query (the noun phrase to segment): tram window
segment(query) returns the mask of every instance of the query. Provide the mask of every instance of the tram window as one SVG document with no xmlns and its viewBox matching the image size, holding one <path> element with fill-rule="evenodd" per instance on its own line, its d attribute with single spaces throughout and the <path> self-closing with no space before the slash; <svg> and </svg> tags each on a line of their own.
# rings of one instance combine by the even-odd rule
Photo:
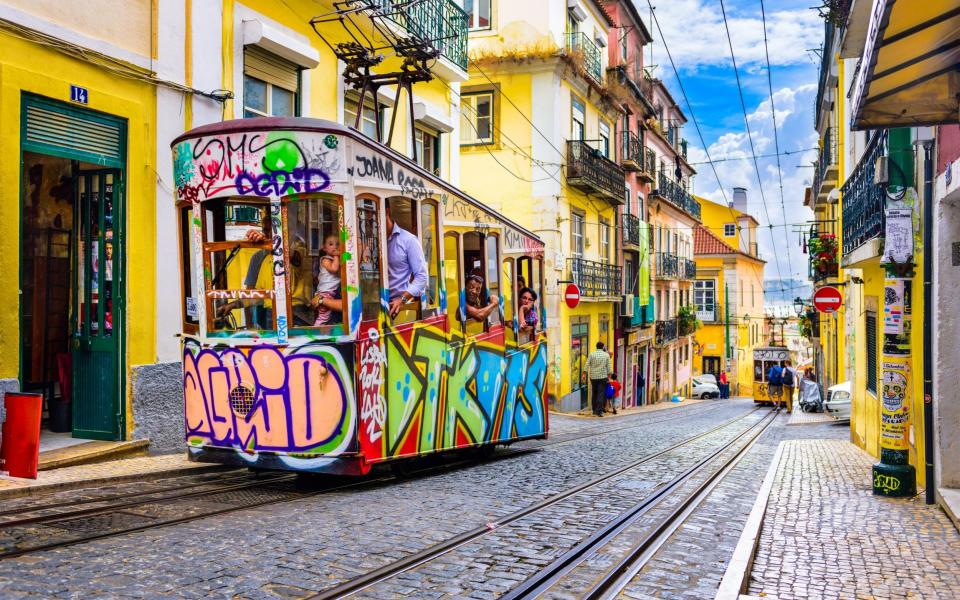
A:
<svg viewBox="0 0 960 600">
<path fill-rule="evenodd" d="M 436 309 L 439 305 L 439 266 L 438 233 L 439 229 L 438 220 L 438 207 L 436 202 L 432 200 L 423 200 L 420 209 L 420 216 L 422 233 L 421 240 L 427 264 L 428 276 L 428 283 L 426 291 L 428 308 Z"/>
<path fill-rule="evenodd" d="M 185 332 L 194 333 L 198 332 L 199 318 L 199 310 L 194 292 L 196 271 L 196 261 L 191 242 L 193 236 L 190 224 L 193 218 L 193 207 L 189 205 L 184 205 L 179 208 L 180 224 L 180 241 L 182 294 L 183 298 L 182 311 Z"/>
<path fill-rule="evenodd" d="M 390 214 L 396 225 L 409 232 L 418 235 L 418 231 L 416 221 L 415 205 L 413 200 L 405 197 L 391 197 L 387 199 L 386 203 L 390 210 Z"/>
<path fill-rule="evenodd" d="M 457 234 L 449 233 L 444 236 L 444 275 L 447 300 L 447 310 L 449 329 L 450 333 L 455 331 L 460 318 L 461 289 L 459 243 Z"/>
<path fill-rule="evenodd" d="M 543 271 L 543 258 L 536 258 L 531 261 L 532 271 L 529 287 L 535 291 L 539 300 L 537 306 L 539 313 L 539 319 L 537 328 L 538 332 L 546 327 L 546 320 L 543 297 L 543 281 L 542 277 Z"/>
<path fill-rule="evenodd" d="M 754 378 L 755 382 L 760 383 L 764 382 L 765 378 L 765 373 L 762 361 L 758 361 L 754 360 Z"/>
<path fill-rule="evenodd" d="M 483 279 L 483 285 L 480 293 L 480 297 L 476 302 L 485 307 L 488 302 L 486 292 L 486 281 L 483 262 L 484 258 L 483 235 L 476 232 L 463 233 L 463 256 L 464 282 L 462 288 L 466 294 L 466 282 L 472 275 Z M 465 306 L 461 317 L 465 323 L 466 334 L 476 335 L 485 331 L 484 323 L 467 318 Z"/>
<path fill-rule="evenodd" d="M 377 319 L 380 311 L 381 281 L 380 267 L 381 263 L 377 204 L 374 200 L 364 199 L 357 201 L 357 211 L 359 239 L 359 284 L 362 309 L 362 320 L 368 320 Z"/>
<path fill-rule="evenodd" d="M 272 245 L 272 227 L 269 204 L 265 201 L 231 200 L 205 202 L 204 237 L 203 252 L 208 330 L 212 332 L 234 330 L 275 330 L 274 292 Z"/>
<path fill-rule="evenodd" d="M 285 255 L 287 278 L 288 321 L 295 327 L 307 327 L 316 328 L 322 333 L 336 334 L 343 331 L 344 315 L 344 265 L 341 260 L 343 250 L 339 233 L 339 224 L 342 220 L 342 205 L 340 199 L 329 197 L 310 197 L 293 199 L 285 207 L 286 222 Z"/>
<path fill-rule="evenodd" d="M 499 236 L 491 234 L 485 237 L 486 260 L 486 285 L 489 300 L 498 302 L 501 295 L 500 274 L 499 250 L 498 246 Z M 501 323 L 500 314 L 500 309 L 498 308 L 491 313 L 488 319 L 489 325 L 497 325 Z"/>
<path fill-rule="evenodd" d="M 514 260 L 511 258 L 505 258 L 502 263 L 502 285 L 503 303 L 502 303 L 504 322 L 507 325 L 506 330 L 506 335 L 508 342 L 516 342 L 516 330 L 520 324 L 514 321 L 514 315 L 516 311 L 514 304 L 516 295 L 514 293 L 515 285 L 513 277 L 514 267 Z"/>
</svg>

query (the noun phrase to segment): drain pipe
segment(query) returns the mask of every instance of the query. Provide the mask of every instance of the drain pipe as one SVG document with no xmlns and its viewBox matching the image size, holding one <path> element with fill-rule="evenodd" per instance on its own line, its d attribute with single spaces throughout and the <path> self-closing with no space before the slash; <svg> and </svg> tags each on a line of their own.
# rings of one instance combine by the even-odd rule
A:
<svg viewBox="0 0 960 600">
<path fill-rule="evenodd" d="M 934 186 L 933 159 L 933 140 L 925 140 L 923 144 L 924 160 L 923 234 L 924 307 L 923 360 L 924 395 L 923 414 L 924 429 L 925 495 L 926 504 L 934 504 L 936 500 L 935 469 L 934 464 L 933 375 L 933 287 L 932 283 L 933 257 L 932 235 L 933 223 L 933 190 Z"/>
</svg>

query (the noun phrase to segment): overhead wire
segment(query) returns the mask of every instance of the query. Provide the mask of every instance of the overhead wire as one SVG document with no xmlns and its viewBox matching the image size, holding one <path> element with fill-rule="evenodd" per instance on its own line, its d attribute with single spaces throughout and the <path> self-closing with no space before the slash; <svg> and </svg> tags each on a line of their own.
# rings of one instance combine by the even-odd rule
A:
<svg viewBox="0 0 960 600">
<path fill-rule="evenodd" d="M 764 193 L 762 180 L 751 130 L 738 69 L 732 42 L 732 38 L 725 9 L 724 0 L 720 0 L 721 13 L 724 21 L 725 29 L 738 91 L 742 112 L 744 119 L 746 133 L 757 177 L 758 187 L 761 197 L 761 202 L 768 224 L 772 242 L 775 244 L 774 225 L 769 215 L 769 211 Z M 784 281 L 780 267 L 779 254 L 774 253 L 775 264 L 780 282 Z"/>
</svg>

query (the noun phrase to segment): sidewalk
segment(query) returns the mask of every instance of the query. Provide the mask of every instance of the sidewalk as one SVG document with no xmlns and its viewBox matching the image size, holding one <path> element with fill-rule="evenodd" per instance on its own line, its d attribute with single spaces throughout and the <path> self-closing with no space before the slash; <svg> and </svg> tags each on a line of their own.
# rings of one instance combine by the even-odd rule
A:
<svg viewBox="0 0 960 600">
<path fill-rule="evenodd" d="M 561 412 L 551 409 L 549 414 L 558 416 L 592 419 L 606 418 L 650 412 L 683 406 L 687 406 L 704 402 L 722 402 L 722 400 L 706 400 L 689 398 L 685 398 L 678 402 L 660 402 L 655 404 L 649 405 L 636 406 L 618 410 L 617 415 L 610 413 L 605 413 L 604 417 L 599 417 L 593 414 L 590 408 L 588 407 L 577 412 Z"/>
<path fill-rule="evenodd" d="M 72 489 L 141 478 L 154 478 L 189 473 L 200 473 L 225 469 L 220 465 L 189 462 L 185 452 L 172 455 L 145 456 L 62 468 L 39 472 L 37 480 L 14 478 L 0 474 L 0 501 L 8 498 L 33 495 L 53 491 Z"/>
<path fill-rule="evenodd" d="M 725 600 L 752 598 L 771 600 L 810 598 L 890 599 L 899 598 L 956 598 L 960 587 L 960 534 L 940 507 L 925 505 L 921 496 L 910 499 L 894 499 L 872 496 L 871 467 L 875 460 L 848 441 L 811 439 L 783 441 L 716 596 Z"/>
</svg>

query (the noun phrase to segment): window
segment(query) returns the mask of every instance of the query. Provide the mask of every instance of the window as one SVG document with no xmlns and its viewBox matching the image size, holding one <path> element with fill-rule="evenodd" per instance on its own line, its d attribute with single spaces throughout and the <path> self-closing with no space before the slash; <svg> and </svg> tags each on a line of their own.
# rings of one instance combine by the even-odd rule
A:
<svg viewBox="0 0 960 600">
<path fill-rule="evenodd" d="M 445 288 L 447 292 L 447 307 L 448 327 L 450 332 L 456 331 L 455 324 L 462 323 L 460 317 L 461 287 L 459 239 L 457 233 L 447 233 L 444 237 L 444 270 Z"/>
<path fill-rule="evenodd" d="M 866 389 L 876 397 L 878 384 L 877 377 L 878 373 L 877 354 L 877 312 L 867 311 L 865 320 L 867 361 L 866 368 Z"/>
<path fill-rule="evenodd" d="M 698 316 L 701 320 L 707 320 L 711 321 L 715 320 L 714 312 L 715 310 L 716 288 L 716 281 L 712 279 L 708 280 L 696 280 L 694 283 L 694 303 Z"/>
<path fill-rule="evenodd" d="M 479 308 L 488 307 L 493 295 L 499 293 L 499 263 L 497 259 L 497 236 L 486 236 L 478 232 L 467 232 L 462 235 L 463 251 L 463 264 L 465 281 L 461 289 L 465 290 L 464 302 L 470 302 L 469 277 L 479 277 L 481 282 L 479 297 L 474 300 L 472 304 Z M 465 322 L 466 334 L 475 335 L 485 332 L 490 324 L 500 324 L 499 311 L 491 312 L 483 321 L 467 317 L 467 307 L 463 306 L 461 313 L 461 319 Z"/>
<path fill-rule="evenodd" d="M 737 232 L 736 231 L 736 225 L 733 223 L 725 223 L 724 226 L 724 237 L 731 237 L 736 236 Z"/>
<path fill-rule="evenodd" d="M 275 329 L 273 258 L 271 254 L 274 224 L 270 217 L 270 205 L 267 201 L 239 200 L 230 199 L 225 201 L 204 203 L 203 236 L 203 252 L 207 323 L 208 331 L 215 335 L 222 332 L 232 336 L 237 332 L 257 332 Z M 238 225 L 227 222 L 227 212 L 236 208 L 253 215 L 257 221 L 252 225 L 245 223 Z M 255 233 L 260 234 L 255 242 L 250 237 Z"/>
<path fill-rule="evenodd" d="M 491 0 L 465 0 L 464 5 L 464 10 L 467 14 L 468 29 L 472 30 L 485 29 L 490 29 Z"/>
<path fill-rule="evenodd" d="M 580 21 L 575 13 L 572 9 L 568 9 L 567 15 L 566 28 L 566 32 L 569 34 L 576 33 L 580 31 Z"/>
<path fill-rule="evenodd" d="M 357 203 L 358 232 L 360 260 L 359 271 L 359 285 L 363 320 L 374 320 L 378 318 L 380 309 L 381 283 L 381 265 L 378 208 L 376 201 L 369 199 L 359 199 Z"/>
<path fill-rule="evenodd" d="M 190 225 L 193 219 L 193 208 L 189 205 L 183 205 L 179 207 L 180 217 L 180 244 L 183 290 L 184 298 L 183 311 L 184 333 L 197 333 L 199 324 L 199 313 L 196 298 L 194 294 L 194 279 L 196 271 L 196 263 L 191 244 L 193 237 Z"/>
<path fill-rule="evenodd" d="M 620 52 L 621 58 L 624 64 L 626 64 L 628 60 L 629 49 L 628 48 L 629 37 L 627 33 L 628 32 L 627 28 L 622 27 L 619 29 L 620 39 Z"/>
<path fill-rule="evenodd" d="M 599 122 L 599 150 L 605 157 L 610 158 L 610 125 L 605 121 L 601 119 Z"/>
<path fill-rule="evenodd" d="M 631 252 L 624 252 L 624 291 L 628 294 L 636 294 L 638 280 L 636 255 Z"/>
<path fill-rule="evenodd" d="M 288 323 L 295 328 L 309 327 L 320 329 L 322 333 L 339 334 L 346 330 L 343 307 L 345 272 L 345 263 L 340 261 L 343 251 L 340 239 L 338 223 L 343 220 L 342 205 L 338 199 L 327 197 L 303 197 L 294 199 L 287 203 L 284 209 L 288 234 L 285 240 L 285 270 L 287 274 L 287 307 Z M 317 309 L 311 304 L 314 296 L 320 296 L 323 306 Z"/>
<path fill-rule="evenodd" d="M 601 217 L 599 221 L 600 243 L 600 247 L 601 261 L 606 262 L 610 262 L 610 228 L 609 221 Z"/>
<path fill-rule="evenodd" d="M 585 138 L 585 106 L 584 102 L 575 96 L 572 96 L 571 107 L 571 140 L 583 141 Z"/>
<path fill-rule="evenodd" d="M 373 100 L 366 98 L 364 102 L 361 118 L 358 129 L 363 134 L 372 139 L 377 139 L 377 112 Z M 355 127 L 359 103 L 359 98 L 350 94 L 344 101 L 344 124 L 349 127 Z M 381 105 L 379 113 L 380 129 L 381 137 L 385 130 L 386 114 L 386 109 Z"/>
<path fill-rule="evenodd" d="M 461 144 L 488 144 L 494 141 L 493 95 L 492 92 L 461 94 Z"/>
<path fill-rule="evenodd" d="M 420 208 L 421 234 L 421 241 L 427 265 L 428 281 L 426 290 L 427 306 L 433 308 L 439 308 L 439 292 L 438 285 L 440 261 L 439 257 L 438 238 L 439 227 L 438 222 L 438 204 L 432 200 L 422 200 Z"/>
<path fill-rule="evenodd" d="M 577 212 L 571 212 L 571 236 L 572 246 L 571 250 L 574 258 L 582 258 L 584 251 L 584 235 L 585 215 Z"/>
<path fill-rule="evenodd" d="M 439 175 L 440 164 L 439 157 L 439 134 L 419 126 L 415 127 L 415 142 L 417 162 L 421 167 L 430 172 Z"/>
<path fill-rule="evenodd" d="M 243 95 L 244 117 L 249 118 L 269 116 L 294 116 L 298 115 L 297 103 L 299 95 L 299 67 L 256 46 L 244 46 L 244 88 Z"/>
<path fill-rule="evenodd" d="M 498 235 L 492 234 L 486 236 L 485 243 L 486 276 L 487 298 L 492 299 L 495 297 L 499 299 L 502 293 L 501 288 Z M 497 325 L 501 323 L 500 314 L 500 309 L 492 311 L 488 319 L 488 325 Z"/>
<path fill-rule="evenodd" d="M 514 291 L 516 288 L 513 275 L 514 271 L 514 260 L 511 258 L 504 258 L 502 262 L 501 280 L 502 284 L 501 291 L 504 323 L 508 326 L 505 328 L 506 338 L 509 343 L 516 343 L 516 329 L 519 325 L 514 321 L 515 305 L 515 296 Z"/>
</svg>

